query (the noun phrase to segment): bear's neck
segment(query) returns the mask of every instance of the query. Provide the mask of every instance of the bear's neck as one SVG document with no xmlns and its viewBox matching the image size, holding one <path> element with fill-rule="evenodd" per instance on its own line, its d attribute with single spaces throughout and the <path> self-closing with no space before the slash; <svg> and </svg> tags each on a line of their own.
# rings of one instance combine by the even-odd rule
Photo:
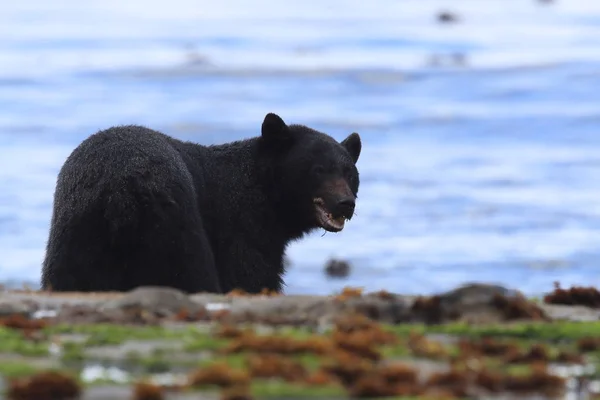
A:
<svg viewBox="0 0 600 400">
<path fill-rule="evenodd" d="M 279 290 L 282 284 L 281 276 L 284 272 L 283 260 L 285 249 L 289 242 L 302 236 L 303 232 L 292 229 L 286 224 L 286 218 L 277 214 L 276 200 L 270 192 L 273 183 L 268 164 L 260 161 L 258 137 L 222 145 L 204 146 L 194 145 L 188 149 L 194 163 L 200 163 L 198 170 L 203 172 L 194 178 L 200 213 L 213 248 L 216 262 L 224 275 L 231 271 L 231 276 L 221 281 L 234 282 L 245 278 L 244 286 L 248 288 L 248 279 L 255 280 L 270 289 Z M 243 271 L 251 266 L 253 260 L 262 265 L 267 271 L 252 270 L 247 272 L 253 277 L 243 277 Z M 235 287 L 224 287 L 225 292 Z M 257 292 L 263 288 L 256 287 Z"/>
<path fill-rule="evenodd" d="M 231 213 L 228 217 L 236 226 L 249 228 L 258 227 L 266 232 L 273 232 L 273 241 L 279 240 L 284 248 L 289 241 L 300 238 L 305 233 L 305 227 L 296 226 L 285 213 L 279 214 L 284 210 L 281 206 L 280 189 L 272 169 L 272 160 L 264 160 L 259 147 L 259 137 L 224 144 L 205 147 L 205 171 L 212 173 L 206 175 L 207 182 L 211 190 L 205 193 L 204 201 L 210 204 L 215 201 L 224 202 Z M 215 197 L 212 193 L 219 193 Z"/>
</svg>

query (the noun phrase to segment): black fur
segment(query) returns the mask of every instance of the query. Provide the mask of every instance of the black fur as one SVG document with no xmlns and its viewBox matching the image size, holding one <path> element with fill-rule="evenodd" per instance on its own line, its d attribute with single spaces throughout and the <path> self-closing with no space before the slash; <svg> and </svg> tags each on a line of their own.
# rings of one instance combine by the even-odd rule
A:
<svg viewBox="0 0 600 400">
<path fill-rule="evenodd" d="M 164 134 L 141 126 L 118 126 L 96 133 L 81 143 L 67 159 L 58 176 L 50 232 L 42 272 L 42 289 L 59 291 L 126 291 L 142 285 L 170 286 L 188 292 L 225 292 L 238 288 L 254 293 L 263 289 L 282 290 L 284 272 L 283 255 L 288 243 L 319 227 L 312 199 L 319 196 L 328 199 L 331 212 L 335 212 L 335 200 L 349 193 L 356 197 L 360 180 L 355 165 L 361 150 L 359 134 L 351 134 L 341 145 L 329 136 L 301 125 L 287 125 L 276 114 L 267 114 L 263 123 L 261 136 L 216 146 L 204 146 L 175 139 Z M 332 187 L 334 181 L 347 183 L 345 194 Z"/>
</svg>

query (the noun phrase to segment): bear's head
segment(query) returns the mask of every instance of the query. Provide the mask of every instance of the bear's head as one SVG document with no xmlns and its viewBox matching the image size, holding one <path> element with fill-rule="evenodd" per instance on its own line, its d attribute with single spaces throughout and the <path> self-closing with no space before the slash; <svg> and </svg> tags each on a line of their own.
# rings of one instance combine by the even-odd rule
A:
<svg viewBox="0 0 600 400">
<path fill-rule="evenodd" d="M 261 144 L 271 161 L 273 175 L 279 214 L 289 228 L 299 234 L 319 227 L 331 232 L 340 232 L 344 227 L 345 221 L 351 219 L 354 214 L 355 204 L 359 187 L 359 175 L 356 164 L 361 152 L 361 139 L 357 133 L 352 133 L 341 142 L 337 142 L 331 136 L 302 125 L 288 125 L 276 114 L 268 113 L 262 125 Z"/>
</svg>

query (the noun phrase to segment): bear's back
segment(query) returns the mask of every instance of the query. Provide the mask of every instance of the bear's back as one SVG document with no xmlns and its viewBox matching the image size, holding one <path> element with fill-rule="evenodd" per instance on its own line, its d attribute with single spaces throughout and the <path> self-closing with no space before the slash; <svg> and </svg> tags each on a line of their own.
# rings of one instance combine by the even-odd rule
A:
<svg viewBox="0 0 600 400">
<path fill-rule="evenodd" d="M 134 125 L 114 127 L 95 133 L 82 142 L 70 155 L 63 166 L 59 175 L 59 180 L 64 181 L 66 177 L 66 183 L 88 186 L 92 185 L 98 188 L 108 186 L 113 187 L 126 181 L 136 181 L 153 182 L 158 185 L 165 184 L 166 180 L 178 177 L 186 179 L 191 186 L 192 182 L 188 169 L 176 146 L 180 142 L 161 133 L 145 127 Z"/>
<path fill-rule="evenodd" d="M 43 268 L 42 287 L 61 291 L 70 290 L 96 291 L 115 290 L 122 291 L 145 285 L 171 286 L 190 292 L 199 290 L 220 291 L 213 255 L 198 210 L 197 192 L 192 176 L 183 156 L 187 157 L 185 143 L 153 130 L 139 126 L 120 126 L 101 131 L 87 138 L 72 152 L 60 171 L 55 193 L 51 228 Z"/>
</svg>

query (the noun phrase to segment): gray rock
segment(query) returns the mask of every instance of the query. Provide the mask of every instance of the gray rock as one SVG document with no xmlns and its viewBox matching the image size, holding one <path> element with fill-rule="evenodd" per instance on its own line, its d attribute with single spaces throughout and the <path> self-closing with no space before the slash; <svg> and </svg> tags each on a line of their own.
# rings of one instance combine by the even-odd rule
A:
<svg viewBox="0 0 600 400">
<path fill-rule="evenodd" d="M 600 320 L 600 310 L 582 306 L 561 305 L 551 304 L 542 304 L 544 303 L 538 305 L 549 315 L 551 319 L 556 320 L 585 321 L 595 321 Z"/>
<path fill-rule="evenodd" d="M 423 322 L 437 322 L 461 321 L 485 323 L 501 322 L 506 320 L 505 310 L 494 303 L 496 296 L 522 301 L 524 305 L 539 309 L 552 319 L 581 320 L 600 320 L 600 311 L 578 306 L 539 304 L 529 301 L 518 291 L 496 285 L 470 283 L 450 291 L 424 299 L 432 302 L 421 310 L 413 308 L 415 297 L 395 294 L 382 295 L 377 293 L 364 294 L 359 297 L 351 297 L 341 301 L 332 296 L 291 295 L 270 297 L 266 296 L 239 297 L 204 293 L 189 295 L 175 289 L 164 287 L 141 287 L 126 293 L 72 293 L 20 291 L 4 291 L 0 293 L 0 317 L 13 314 L 36 315 L 43 312 L 51 316 L 53 310 L 58 311 L 57 323 L 167 323 L 169 318 L 184 310 L 192 314 L 205 311 L 229 310 L 231 317 L 238 322 L 254 322 L 269 325 L 304 325 L 317 328 L 329 325 L 334 317 L 344 312 L 359 312 L 379 321 L 388 323 Z"/>
<path fill-rule="evenodd" d="M 195 294 L 188 297 L 197 304 L 203 307 L 206 307 L 211 304 L 230 304 L 232 301 L 232 297 L 227 296 L 222 294 L 201 293 L 199 294 Z"/>
<path fill-rule="evenodd" d="M 391 296 L 387 298 L 383 298 L 375 294 L 369 294 L 352 298 L 341 301 L 329 296 L 292 296 L 233 298 L 231 305 L 231 316 L 234 320 L 253 322 L 258 321 L 267 323 L 318 326 L 323 324 L 343 312 L 356 312 L 364 314 L 375 320 L 390 323 L 395 323 L 408 320 L 409 314 L 410 299 L 402 296 Z"/>
<path fill-rule="evenodd" d="M 109 300 L 100 307 L 100 311 L 106 312 L 117 311 L 136 311 L 141 310 L 151 312 L 156 315 L 165 317 L 174 315 L 183 310 L 191 313 L 195 313 L 201 311 L 203 307 L 196 302 L 192 301 L 188 295 L 183 292 L 176 289 L 165 287 L 146 286 L 137 288 L 125 294 L 124 296 L 114 300 Z"/>
<path fill-rule="evenodd" d="M 496 323 L 514 319 L 546 319 L 547 317 L 542 309 L 536 304 L 528 300 L 518 291 L 496 285 L 473 283 L 469 283 L 442 294 L 428 298 L 423 302 L 428 304 L 413 309 L 412 319 L 417 322 L 440 323 L 455 321 L 462 321 L 472 323 Z M 508 300 L 517 300 L 520 309 L 507 311 L 505 304 L 499 303 L 497 299 Z"/>
<path fill-rule="evenodd" d="M 83 306 L 98 307 L 107 300 L 122 297 L 124 294 L 114 292 L 108 293 L 50 292 L 20 291 L 4 291 L 0 297 L 0 299 L 4 299 L 12 301 L 29 302 L 35 305 L 40 309 L 49 310 L 57 310 L 66 306 Z"/>
<path fill-rule="evenodd" d="M 5 317 L 11 315 L 18 314 L 26 316 L 30 316 L 37 308 L 36 304 L 34 302 L 17 299 L 5 298 L 3 295 L 0 299 L 0 317 Z"/>
<path fill-rule="evenodd" d="M 495 296 L 499 295 L 511 298 L 524 298 L 523 294 L 519 291 L 496 285 L 477 283 L 468 283 L 440 295 L 441 302 L 449 307 L 457 305 L 464 307 L 478 306 L 482 304 L 486 304 L 491 302 Z"/>
</svg>

